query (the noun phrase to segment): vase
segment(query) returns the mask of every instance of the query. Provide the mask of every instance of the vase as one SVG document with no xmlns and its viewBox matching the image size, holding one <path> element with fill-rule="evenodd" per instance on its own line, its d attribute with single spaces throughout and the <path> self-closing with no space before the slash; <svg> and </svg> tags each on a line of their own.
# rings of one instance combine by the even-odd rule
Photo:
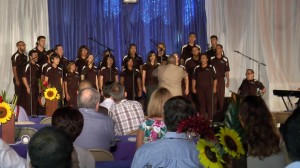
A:
<svg viewBox="0 0 300 168">
<path fill-rule="evenodd" d="M 6 143 L 10 144 L 14 144 L 15 142 L 15 117 L 16 116 L 12 115 L 10 120 L 5 123 L 1 125 L 2 133 L 2 138 Z"/>
<path fill-rule="evenodd" d="M 56 109 L 57 109 L 58 105 L 58 100 L 50 100 L 46 99 L 46 116 L 48 117 L 52 117 L 53 114 Z"/>
</svg>

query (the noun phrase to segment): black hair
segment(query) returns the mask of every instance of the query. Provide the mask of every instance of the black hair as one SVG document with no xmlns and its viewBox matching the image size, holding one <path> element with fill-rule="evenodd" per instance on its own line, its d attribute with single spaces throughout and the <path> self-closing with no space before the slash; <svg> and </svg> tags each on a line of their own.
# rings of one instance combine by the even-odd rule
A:
<svg viewBox="0 0 300 168">
<path fill-rule="evenodd" d="M 109 55 L 105 55 L 102 61 L 101 67 L 102 66 L 103 67 L 107 67 L 107 62 L 108 58 L 111 58 L 113 61 L 113 63 L 111 67 L 112 69 L 116 67 L 115 64 L 115 59 L 113 55 L 111 54 Z"/>
<path fill-rule="evenodd" d="M 131 47 L 135 47 L 136 49 L 135 57 L 136 56 L 138 56 L 137 49 L 137 45 L 132 43 L 132 44 L 129 45 L 128 50 L 128 58 L 130 56 L 130 52 L 129 52 Z"/>
<path fill-rule="evenodd" d="M 54 50 L 53 49 L 46 51 L 46 55 L 51 55 L 49 54 L 54 53 Z"/>
<path fill-rule="evenodd" d="M 282 135 L 285 142 L 286 147 L 289 157 L 292 161 L 300 161 L 300 140 L 299 142 L 300 136 L 300 109 L 298 106 L 298 108 L 294 110 L 294 111 L 289 117 L 284 124 L 281 130 Z"/>
<path fill-rule="evenodd" d="M 157 61 L 156 58 L 157 58 L 156 55 L 156 54 L 152 49 L 148 54 L 146 63 L 149 64 L 150 64 L 150 58 L 152 55 L 153 54 L 155 55 L 156 59 L 155 57 L 155 65 Z"/>
<path fill-rule="evenodd" d="M 195 32 L 191 32 L 190 31 L 189 36 L 194 35 L 196 36 L 196 33 Z"/>
<path fill-rule="evenodd" d="M 196 113 L 196 112 L 192 105 L 191 101 L 187 99 L 182 96 L 175 96 L 177 97 L 173 97 L 166 101 L 166 102 L 164 105 L 164 120 L 168 131 L 175 132 L 177 131 L 177 127 L 180 121 L 181 121 L 188 118 Z"/>
<path fill-rule="evenodd" d="M 56 53 L 55 52 L 50 56 L 50 60 L 52 64 L 54 59 L 55 58 L 60 58 L 60 56 Z"/>
<path fill-rule="evenodd" d="M 217 46 L 220 46 L 223 50 L 223 46 L 221 44 L 217 44 Z"/>
<path fill-rule="evenodd" d="M 88 58 L 89 52 L 89 48 L 85 45 L 81 45 L 78 50 L 77 53 L 77 58 L 81 59 L 81 53 L 83 49 L 86 49 L 88 51 L 87 56 Z"/>
<path fill-rule="evenodd" d="M 45 127 L 41 129 L 32 137 L 32 138 L 29 143 L 28 147 L 31 165 L 35 168 L 69 168 L 71 167 L 72 159 L 71 155 L 73 150 L 73 145 L 71 140 L 67 134 L 61 130 L 53 127 Z"/>
<path fill-rule="evenodd" d="M 67 107 L 58 108 L 53 114 L 52 119 L 52 126 L 59 129 L 63 131 L 71 138 L 72 142 L 74 142 L 78 136 L 79 136 L 82 131 L 84 123 L 84 120 L 82 115 L 78 110 L 73 108 L 69 106 L 65 106 Z"/>
<path fill-rule="evenodd" d="M 59 44 L 55 45 L 56 46 L 52 49 L 55 51 L 59 48 L 57 47 L 64 47 L 60 44 Z"/>
<path fill-rule="evenodd" d="M 215 38 L 217 41 L 218 39 L 219 38 L 215 35 L 210 36 L 210 39 Z"/>
<path fill-rule="evenodd" d="M 110 96 L 111 85 L 114 83 L 110 81 L 107 81 L 103 86 L 103 96 L 107 98 L 111 97 Z"/>
<path fill-rule="evenodd" d="M 37 39 L 36 45 L 38 45 L 40 40 L 42 39 L 46 39 L 46 37 L 44 36 L 38 36 Z"/>
<path fill-rule="evenodd" d="M 29 52 L 29 56 L 32 56 L 32 54 L 37 53 L 39 53 L 35 50 L 30 50 Z"/>
</svg>

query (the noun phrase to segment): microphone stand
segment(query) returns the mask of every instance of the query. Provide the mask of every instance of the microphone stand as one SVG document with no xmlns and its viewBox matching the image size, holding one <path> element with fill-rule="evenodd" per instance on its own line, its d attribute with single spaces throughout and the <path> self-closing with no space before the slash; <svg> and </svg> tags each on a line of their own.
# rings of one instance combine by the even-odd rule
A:
<svg viewBox="0 0 300 168">
<path fill-rule="evenodd" d="M 259 62 L 259 61 L 253 58 L 251 58 L 251 57 L 244 54 L 240 52 L 235 50 L 234 52 L 235 52 L 241 55 L 246 58 L 247 58 L 252 61 L 258 64 L 258 95 L 261 96 L 262 96 L 260 92 L 260 84 L 261 86 L 260 79 L 260 67 L 261 65 L 265 66 L 267 65 L 262 62 Z"/>
</svg>

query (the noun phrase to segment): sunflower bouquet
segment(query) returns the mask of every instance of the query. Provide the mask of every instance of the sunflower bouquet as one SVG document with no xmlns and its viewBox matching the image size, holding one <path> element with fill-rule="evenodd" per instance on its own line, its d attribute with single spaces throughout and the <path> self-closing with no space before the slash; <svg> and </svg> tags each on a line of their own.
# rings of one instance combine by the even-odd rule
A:
<svg viewBox="0 0 300 168">
<path fill-rule="evenodd" d="M 227 127 L 221 127 L 218 133 L 215 134 L 210 126 L 210 122 L 201 115 L 197 114 L 197 115 L 185 120 L 181 121 L 178 125 L 177 132 L 191 132 L 198 136 L 198 141 L 195 148 L 199 151 L 199 160 L 202 165 L 207 168 L 221 168 L 226 167 L 225 165 L 230 162 L 231 158 L 239 158 L 240 156 L 245 154 L 240 136 L 235 130 Z"/>
<path fill-rule="evenodd" d="M 43 88 L 42 86 L 42 88 L 44 91 L 45 89 L 44 94 L 45 99 L 52 100 L 58 100 L 60 99 L 60 95 L 55 87 L 49 87 L 48 83 L 45 81 L 42 83 Z"/>
<path fill-rule="evenodd" d="M 17 101 L 17 96 L 13 96 L 15 97 L 11 100 L 8 99 L 7 96 L 6 92 L 4 91 L 3 90 L 0 96 L 0 122 L 1 124 L 5 124 L 6 122 L 10 120 L 13 114 L 14 109 Z"/>
</svg>

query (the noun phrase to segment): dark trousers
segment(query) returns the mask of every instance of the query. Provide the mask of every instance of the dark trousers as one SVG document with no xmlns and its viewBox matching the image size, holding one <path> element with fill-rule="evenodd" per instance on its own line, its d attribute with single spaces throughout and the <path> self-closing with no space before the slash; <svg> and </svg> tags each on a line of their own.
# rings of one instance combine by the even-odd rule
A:
<svg viewBox="0 0 300 168">
<path fill-rule="evenodd" d="M 212 120 L 213 116 L 213 106 L 212 108 L 213 100 L 213 93 L 211 88 L 207 88 L 209 89 L 197 89 L 197 96 L 199 101 L 200 107 L 200 113 L 204 115 L 204 116 L 210 120 Z"/>
<path fill-rule="evenodd" d="M 15 94 L 16 95 L 18 99 L 17 98 L 17 102 L 16 104 L 23 107 L 24 108 L 26 104 L 25 105 L 24 99 L 25 101 L 26 91 L 24 84 L 23 85 L 22 81 L 20 81 L 20 85 L 18 87 L 15 81 L 15 79 L 13 79 Z M 21 78 L 20 80 L 22 80 Z"/>
<path fill-rule="evenodd" d="M 32 88 L 32 92 L 31 90 L 32 98 L 31 95 L 26 92 L 26 99 L 24 100 L 25 104 L 25 107 L 24 107 L 28 116 L 33 115 L 37 115 L 37 110 L 39 105 L 38 102 L 39 91 L 38 88 Z M 32 104 L 32 112 L 31 109 L 31 102 Z"/>
<path fill-rule="evenodd" d="M 217 91 L 216 96 L 217 112 L 221 112 L 223 108 L 224 104 L 225 90 L 225 81 L 223 77 L 219 77 L 221 78 L 217 78 Z"/>
</svg>

